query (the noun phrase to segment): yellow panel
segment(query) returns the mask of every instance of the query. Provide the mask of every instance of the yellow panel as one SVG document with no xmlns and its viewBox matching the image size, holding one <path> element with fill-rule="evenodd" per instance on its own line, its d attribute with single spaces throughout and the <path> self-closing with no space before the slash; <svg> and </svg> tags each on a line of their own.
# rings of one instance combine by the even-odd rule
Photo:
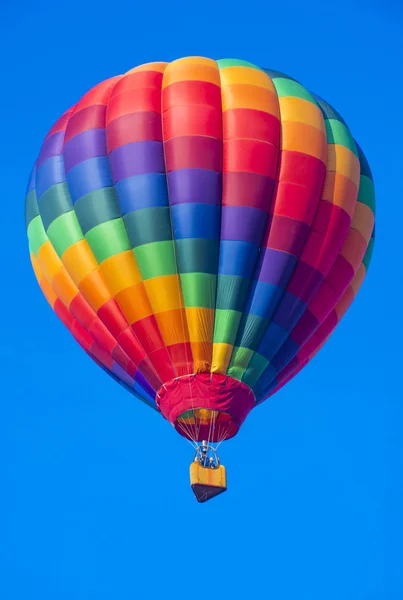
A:
<svg viewBox="0 0 403 600">
<path fill-rule="evenodd" d="M 43 279 L 43 274 L 35 256 L 33 252 L 31 250 L 30 256 L 31 262 L 34 272 L 36 278 L 38 282 L 39 282 L 42 277 Z"/>
<path fill-rule="evenodd" d="M 77 286 L 89 274 L 98 268 L 98 264 L 88 243 L 87 240 L 83 239 L 75 243 L 71 246 L 63 253 L 62 258 L 63 263 L 69 274 Z"/>
<path fill-rule="evenodd" d="M 113 295 L 115 295 L 125 289 L 133 286 L 141 282 L 141 278 L 135 258 L 132 250 L 129 250 L 110 257 L 101 263 L 100 269 Z"/>
<path fill-rule="evenodd" d="M 259 110 L 273 115 L 279 118 L 279 110 L 278 99 L 276 93 L 262 88 L 255 85 L 241 84 L 233 84 L 222 87 L 222 111 L 240 108 L 245 108 Z"/>
<path fill-rule="evenodd" d="M 309 101 L 300 98 L 287 96 L 279 99 L 281 119 L 282 123 L 289 121 L 294 122 L 299 122 L 316 128 L 326 134 L 325 126 L 323 116 L 319 108 Z"/>
<path fill-rule="evenodd" d="M 227 67 L 220 70 L 221 85 L 225 86 L 233 84 L 248 84 L 264 88 L 264 89 L 269 90 L 275 93 L 275 88 L 273 83 L 269 76 L 262 71 L 253 68 L 240 66 L 234 66 L 232 67 Z"/>
<path fill-rule="evenodd" d="M 216 373 L 226 374 L 233 350 L 233 345 L 221 343 L 213 343 L 213 356 L 211 372 Z"/>
<path fill-rule="evenodd" d="M 327 161 L 327 169 L 330 171 L 334 171 L 343 175 L 351 179 L 358 188 L 360 179 L 360 165 L 359 160 L 353 152 L 344 146 L 332 144 L 328 144 Z"/>
<path fill-rule="evenodd" d="M 57 300 L 57 296 L 44 276 L 43 276 L 39 282 L 40 287 L 46 299 L 52 308 L 53 310 L 56 300 Z"/>
<path fill-rule="evenodd" d="M 168 65 L 164 73 L 162 88 L 163 89 L 172 84 L 185 81 L 201 81 L 211 83 L 220 86 L 220 76 L 217 64 L 213 61 L 208 65 L 195 62 L 183 62 L 183 58 L 182 60 L 176 61 Z"/>
<path fill-rule="evenodd" d="M 352 222 L 351 227 L 356 230 L 360 232 L 363 236 L 368 244 L 371 237 L 374 225 L 374 215 L 370 207 L 360 202 L 357 202 L 356 205 Z"/>
<path fill-rule="evenodd" d="M 192 342 L 191 345 L 193 359 L 194 369 L 194 373 L 205 373 L 210 372 L 211 368 L 213 346 L 212 342 Z"/>
<path fill-rule="evenodd" d="M 125 75 L 126 75 L 137 72 L 144 71 L 154 71 L 163 73 L 167 67 L 168 63 L 164 62 L 150 62 L 152 63 L 147 63 L 133 68 L 125 73 Z"/>
<path fill-rule="evenodd" d="M 63 266 L 62 262 L 53 247 L 50 241 L 46 241 L 40 248 L 37 254 L 37 261 L 39 265 L 44 276 L 51 282 L 56 273 L 61 270 Z"/>
<path fill-rule="evenodd" d="M 186 308 L 186 314 L 190 338 L 190 342 L 212 342 L 214 329 L 215 309 L 199 308 L 192 308 Z"/>
<path fill-rule="evenodd" d="M 187 342 L 189 341 L 189 335 L 185 310 L 186 309 L 178 309 L 159 313 L 155 315 L 162 338 L 166 347 L 176 344 Z"/>
<path fill-rule="evenodd" d="M 180 280 L 178 274 L 162 276 L 146 280 L 144 283 L 154 313 L 164 312 L 166 311 L 178 309 L 183 307 L 183 302 L 180 284 Z"/>
<path fill-rule="evenodd" d="M 326 135 L 317 128 L 300 122 L 287 121 L 282 123 L 282 149 L 286 150 L 299 152 L 311 155 L 326 163 L 327 149 Z"/>
<path fill-rule="evenodd" d="M 143 282 L 140 283 L 125 289 L 118 293 L 115 297 L 121 309 L 130 325 L 146 317 L 150 316 L 153 312 L 145 290 Z"/>
<path fill-rule="evenodd" d="M 107 286 L 99 269 L 94 271 L 85 277 L 81 282 L 79 286 L 79 289 L 91 307 L 95 312 L 108 301 L 112 298 L 109 288 Z"/>
<path fill-rule="evenodd" d="M 53 278 L 51 284 L 54 291 L 58 297 L 63 303 L 67 308 L 69 308 L 71 301 L 76 297 L 79 292 L 77 287 L 72 280 L 65 269 L 63 267 Z"/>
<path fill-rule="evenodd" d="M 221 487 L 226 488 L 227 483 L 226 476 L 226 468 L 222 465 L 215 469 L 201 467 L 200 463 L 193 461 L 190 466 L 190 479 L 192 485 L 198 484 L 205 485 Z"/>
</svg>

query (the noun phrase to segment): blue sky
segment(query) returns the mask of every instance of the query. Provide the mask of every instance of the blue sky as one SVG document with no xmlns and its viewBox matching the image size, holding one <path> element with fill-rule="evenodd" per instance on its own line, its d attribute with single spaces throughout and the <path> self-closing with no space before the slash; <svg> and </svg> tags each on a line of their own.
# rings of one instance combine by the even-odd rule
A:
<svg viewBox="0 0 403 600">
<path fill-rule="evenodd" d="M 0 46 L 2 69 L 0 169 L 2 194 L 0 396 L 0 599 L 5 600 L 92 600 L 206 597 L 287 600 L 400 600 L 403 596 L 403 394 L 400 378 L 403 356 L 401 233 L 402 221 L 402 50 L 403 12 L 396 0 L 371 2 L 340 0 L 337 5 L 313 0 L 270 3 L 251 0 L 242 6 L 232 2 L 173 3 L 88 0 L 65 3 L 4 0 L 0 10 Z M 229 492 L 204 505 L 197 505 L 188 486 L 188 467 L 193 451 L 162 418 L 127 394 L 89 360 L 54 316 L 39 292 L 29 264 L 23 212 L 26 181 L 44 135 L 59 115 L 95 83 L 149 60 L 169 60 L 188 55 L 203 55 L 215 58 L 237 57 L 287 73 L 333 104 L 347 121 L 371 163 L 377 192 L 377 240 L 369 275 L 357 299 L 332 339 L 305 371 L 249 417 L 240 434 L 222 447 L 221 458 L 228 468 Z"/>
</svg>

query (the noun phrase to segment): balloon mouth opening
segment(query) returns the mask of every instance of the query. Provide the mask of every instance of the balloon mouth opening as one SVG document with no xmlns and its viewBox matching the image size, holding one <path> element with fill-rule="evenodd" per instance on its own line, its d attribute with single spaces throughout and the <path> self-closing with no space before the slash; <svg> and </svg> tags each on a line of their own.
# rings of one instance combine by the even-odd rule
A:
<svg viewBox="0 0 403 600">
<path fill-rule="evenodd" d="M 183 437 L 196 442 L 200 442 L 206 440 L 209 442 L 221 442 L 234 436 L 238 432 L 239 427 L 230 414 L 224 411 L 220 411 L 203 408 L 197 408 L 188 410 L 179 415 L 174 424 L 175 428 Z"/>
<path fill-rule="evenodd" d="M 157 393 L 156 398 L 158 408 L 164 417 L 173 425 L 180 435 L 195 442 L 206 440 L 213 442 L 221 442 L 236 435 L 240 427 L 255 404 L 255 397 L 253 392 L 246 384 L 227 376 L 209 373 L 197 373 L 176 378 L 164 384 Z"/>
</svg>

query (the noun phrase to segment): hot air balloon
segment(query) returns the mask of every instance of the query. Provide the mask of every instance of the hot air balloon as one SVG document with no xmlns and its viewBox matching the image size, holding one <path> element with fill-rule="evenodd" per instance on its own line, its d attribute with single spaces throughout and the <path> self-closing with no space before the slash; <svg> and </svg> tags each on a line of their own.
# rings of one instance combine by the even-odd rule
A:
<svg viewBox="0 0 403 600">
<path fill-rule="evenodd" d="M 44 140 L 29 181 L 26 199 L 26 223 L 33 270 L 47 301 L 87 354 L 117 382 L 168 420 L 180 435 L 195 443 L 196 451 L 191 467 L 191 486 L 201 503 L 226 489 L 226 472 L 216 453 L 217 445 L 235 435 L 250 412 L 294 377 L 323 346 L 356 296 L 366 274 L 373 250 L 375 201 L 373 179 L 366 159 L 342 118 L 329 104 L 288 76 L 241 60 L 192 57 L 165 63 L 148 63 L 100 83 L 87 93 L 55 123 Z"/>
</svg>

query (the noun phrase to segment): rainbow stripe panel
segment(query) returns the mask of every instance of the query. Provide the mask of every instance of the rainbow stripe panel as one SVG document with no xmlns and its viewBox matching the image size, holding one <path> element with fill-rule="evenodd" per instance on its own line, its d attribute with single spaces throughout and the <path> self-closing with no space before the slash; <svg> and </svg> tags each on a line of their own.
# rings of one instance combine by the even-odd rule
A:
<svg viewBox="0 0 403 600">
<path fill-rule="evenodd" d="M 88 355 L 126 389 L 155 409 L 155 394 L 164 383 L 181 376 L 208 372 L 227 375 L 250 386 L 258 404 L 281 388 L 305 366 L 328 339 L 357 294 L 368 270 L 374 243 L 375 196 L 372 175 L 366 159 L 340 115 L 331 106 L 286 75 L 239 60 L 190 57 L 167 63 L 149 63 L 95 86 L 57 121 L 46 137 L 30 177 L 26 198 L 26 222 L 32 265 L 41 289 L 50 305 Z"/>
</svg>

